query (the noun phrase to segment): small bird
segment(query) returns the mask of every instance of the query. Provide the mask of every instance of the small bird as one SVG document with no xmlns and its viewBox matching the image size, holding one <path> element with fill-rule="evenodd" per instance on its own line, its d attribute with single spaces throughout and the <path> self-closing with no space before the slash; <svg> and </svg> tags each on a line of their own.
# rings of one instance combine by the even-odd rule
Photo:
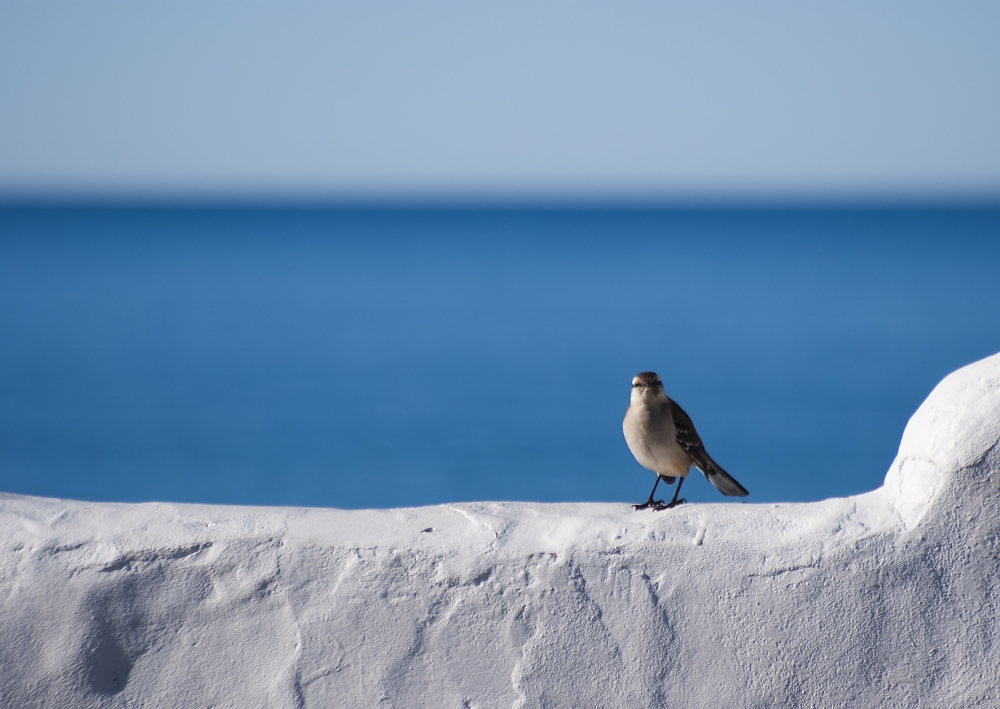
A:
<svg viewBox="0 0 1000 709">
<path fill-rule="evenodd" d="M 677 498 L 683 482 L 692 466 L 697 467 L 722 494 L 729 496 L 746 497 L 749 492 L 720 467 L 707 453 L 690 418 L 676 403 L 666 396 L 660 379 L 654 372 L 642 372 L 633 377 L 630 404 L 623 422 L 623 432 L 630 451 L 641 465 L 658 474 L 647 502 L 633 506 L 637 510 L 651 508 L 655 510 L 670 509 L 686 501 Z M 653 499 L 656 489 L 661 479 L 669 485 L 674 483 L 675 478 L 679 478 L 673 499 L 667 504 Z"/>
</svg>

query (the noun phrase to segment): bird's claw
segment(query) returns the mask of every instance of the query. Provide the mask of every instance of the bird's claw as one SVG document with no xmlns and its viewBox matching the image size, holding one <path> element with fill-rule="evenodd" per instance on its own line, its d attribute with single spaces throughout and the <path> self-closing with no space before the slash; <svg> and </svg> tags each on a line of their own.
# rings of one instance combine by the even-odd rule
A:
<svg viewBox="0 0 1000 709">
<path fill-rule="evenodd" d="M 641 504 L 633 505 L 634 510 L 641 510 L 650 508 L 654 511 L 661 511 L 671 509 L 687 502 L 685 499 L 679 499 L 666 503 L 660 500 L 650 500 Z"/>
</svg>

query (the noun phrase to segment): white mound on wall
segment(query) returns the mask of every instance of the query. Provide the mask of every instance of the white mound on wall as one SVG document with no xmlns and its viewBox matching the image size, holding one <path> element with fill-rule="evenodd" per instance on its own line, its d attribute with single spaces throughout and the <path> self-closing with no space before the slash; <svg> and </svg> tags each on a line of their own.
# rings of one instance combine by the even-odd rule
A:
<svg viewBox="0 0 1000 709">
<path fill-rule="evenodd" d="M 911 420 L 885 485 L 871 494 L 804 505 L 690 505 L 663 513 L 637 513 L 620 504 L 468 504 L 415 509 L 352 511 L 147 504 L 95 504 L 10 496 L 0 496 L 0 707 L 18 707 L 815 707 L 1000 707 L 1000 488 L 1000 355 L 955 372 L 941 383 Z"/>
</svg>

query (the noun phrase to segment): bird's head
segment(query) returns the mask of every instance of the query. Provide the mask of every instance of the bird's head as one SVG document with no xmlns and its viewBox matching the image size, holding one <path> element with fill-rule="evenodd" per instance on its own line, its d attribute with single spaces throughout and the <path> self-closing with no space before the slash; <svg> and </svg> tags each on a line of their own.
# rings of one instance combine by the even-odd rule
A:
<svg viewBox="0 0 1000 709">
<path fill-rule="evenodd" d="M 651 401 L 665 396 L 661 380 L 658 375 L 653 372 L 641 372 L 634 377 L 632 381 L 631 400 Z"/>
</svg>

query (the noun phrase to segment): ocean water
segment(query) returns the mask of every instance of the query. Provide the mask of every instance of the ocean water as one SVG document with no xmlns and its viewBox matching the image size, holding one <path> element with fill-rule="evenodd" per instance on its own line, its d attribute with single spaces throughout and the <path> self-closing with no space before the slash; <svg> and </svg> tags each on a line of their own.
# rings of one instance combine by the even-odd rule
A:
<svg viewBox="0 0 1000 709">
<path fill-rule="evenodd" d="M 943 375 L 1000 350 L 1000 210 L 992 209 L 308 209 L 0 209 L 0 490 L 79 499 L 359 507 L 409 506 L 468 500 L 643 501 L 654 479 L 631 458 L 620 431 L 633 374 L 657 370 L 669 394 L 690 413 L 711 455 L 751 492 L 748 502 L 818 499 L 867 491 L 880 485 L 910 415 Z M 725 500 L 696 472 L 683 490 L 690 502 Z"/>
</svg>

